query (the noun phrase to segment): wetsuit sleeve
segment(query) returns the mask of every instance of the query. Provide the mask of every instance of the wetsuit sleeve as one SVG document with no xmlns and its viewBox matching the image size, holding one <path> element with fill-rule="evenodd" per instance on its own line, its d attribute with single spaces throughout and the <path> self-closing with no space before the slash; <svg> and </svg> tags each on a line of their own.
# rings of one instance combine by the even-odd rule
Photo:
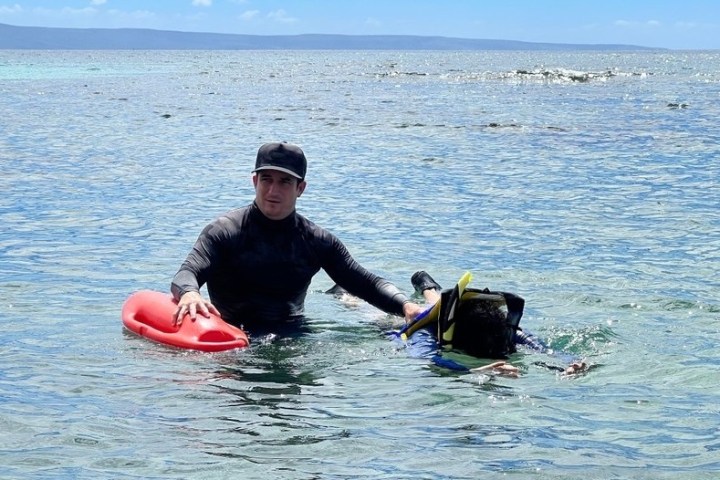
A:
<svg viewBox="0 0 720 480">
<path fill-rule="evenodd" d="M 323 232 L 321 241 L 321 265 L 331 279 L 350 293 L 364 300 L 387 313 L 403 316 L 403 304 L 409 301 L 408 297 L 389 281 L 370 272 L 355 261 L 346 248 L 338 238 L 328 232 Z"/>
<path fill-rule="evenodd" d="M 555 351 L 539 338 L 531 333 L 520 330 L 515 332 L 514 340 L 517 345 L 522 345 L 527 348 L 536 352 L 547 354 L 554 358 L 559 360 L 564 364 L 571 364 L 574 362 L 582 360 L 575 355 L 570 353 L 559 351 Z M 541 366 L 553 370 L 564 371 L 566 367 L 553 365 L 546 362 L 534 362 L 535 365 Z"/>
<path fill-rule="evenodd" d="M 176 300 L 189 291 L 194 291 L 198 292 L 202 286 L 206 283 L 211 267 L 219 255 L 221 242 L 226 233 L 222 218 L 206 226 L 196 241 L 192 249 L 171 282 L 171 292 Z"/>
<path fill-rule="evenodd" d="M 536 351 L 540 353 L 545 353 L 549 350 L 546 344 L 533 334 L 521 330 L 517 330 L 514 335 L 513 340 L 516 345 L 522 345 L 532 350 Z"/>
<path fill-rule="evenodd" d="M 448 358 L 444 358 L 439 351 L 439 347 L 434 334 L 428 328 L 421 328 L 404 341 L 399 331 L 388 332 L 388 335 L 396 345 L 405 349 L 410 357 L 415 358 L 425 358 L 429 359 L 437 366 L 448 369 L 458 371 L 469 371 L 468 367 Z"/>
<path fill-rule="evenodd" d="M 443 358 L 439 353 L 431 357 L 431 359 L 434 364 L 440 367 L 452 370 L 459 371 L 469 371 L 469 368 L 451 359 Z"/>
</svg>

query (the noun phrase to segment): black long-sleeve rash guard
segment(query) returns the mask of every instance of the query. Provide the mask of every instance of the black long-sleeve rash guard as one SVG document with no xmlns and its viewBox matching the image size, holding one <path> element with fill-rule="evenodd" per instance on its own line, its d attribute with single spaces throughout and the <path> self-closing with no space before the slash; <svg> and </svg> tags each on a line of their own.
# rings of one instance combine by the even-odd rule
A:
<svg viewBox="0 0 720 480">
<path fill-rule="evenodd" d="M 403 305 L 408 299 L 397 287 L 367 270 L 355 261 L 338 238 L 295 212 L 285 219 L 278 221 L 267 219 L 254 203 L 249 206 L 232 211 L 214 221 L 203 230 L 189 254 L 172 281 L 171 290 L 176 300 L 189 291 L 198 291 L 206 282 L 211 302 L 218 308 L 224 320 L 237 325 L 262 325 L 268 322 L 285 320 L 303 315 L 304 301 L 312 278 L 322 267 L 332 280 L 352 294 L 391 314 L 403 316 Z"/>
</svg>

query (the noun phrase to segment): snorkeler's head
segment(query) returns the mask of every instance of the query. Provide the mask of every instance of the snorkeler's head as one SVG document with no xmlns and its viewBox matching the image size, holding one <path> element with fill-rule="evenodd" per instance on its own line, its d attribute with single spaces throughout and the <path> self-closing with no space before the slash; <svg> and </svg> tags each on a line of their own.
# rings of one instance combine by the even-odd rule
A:
<svg viewBox="0 0 720 480">
<path fill-rule="evenodd" d="M 507 312 L 496 303 L 482 298 L 468 298 L 459 303 L 454 318 L 454 331 L 452 341 L 452 347 L 475 357 L 497 359 L 506 358 L 516 351 L 513 339 L 514 329 L 507 317 Z"/>
</svg>

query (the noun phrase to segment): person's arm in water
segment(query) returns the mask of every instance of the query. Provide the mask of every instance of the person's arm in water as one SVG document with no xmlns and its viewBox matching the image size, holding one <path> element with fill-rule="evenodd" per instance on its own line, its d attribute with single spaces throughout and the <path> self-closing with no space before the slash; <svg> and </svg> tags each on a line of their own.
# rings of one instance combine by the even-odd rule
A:
<svg viewBox="0 0 720 480">
<path fill-rule="evenodd" d="M 413 302 L 392 283 L 366 269 L 355 260 L 341 241 L 331 233 L 324 231 L 318 237 L 318 247 L 322 254 L 322 267 L 335 282 L 349 293 L 364 300 L 387 313 L 404 316 L 406 322 L 410 322 L 423 311 L 423 307 Z"/>
<path fill-rule="evenodd" d="M 559 357 L 565 362 L 570 362 L 567 367 L 554 366 L 543 362 L 539 364 L 553 370 L 561 371 L 564 375 L 572 375 L 581 373 L 589 369 L 589 365 L 583 360 L 576 360 L 573 355 L 555 352 L 550 348 L 541 340 L 533 334 L 520 330 L 515 332 L 513 339 L 517 345 L 521 345 L 533 351 Z"/>
<path fill-rule="evenodd" d="M 214 260 L 214 255 L 219 249 L 219 244 L 222 233 L 227 233 L 223 227 L 227 226 L 227 220 L 221 218 L 206 226 L 196 241 L 192 249 L 171 282 L 171 292 L 178 304 L 173 320 L 175 324 L 180 325 L 187 314 L 194 321 L 199 313 L 207 317 L 213 314 L 220 316 L 220 312 L 211 302 L 200 294 L 200 288 L 206 281 L 207 273 L 210 269 Z"/>
</svg>

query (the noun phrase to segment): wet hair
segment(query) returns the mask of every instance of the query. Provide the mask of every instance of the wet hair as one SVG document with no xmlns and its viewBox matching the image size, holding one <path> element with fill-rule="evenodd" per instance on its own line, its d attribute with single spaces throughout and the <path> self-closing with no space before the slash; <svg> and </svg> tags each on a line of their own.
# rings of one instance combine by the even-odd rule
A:
<svg viewBox="0 0 720 480">
<path fill-rule="evenodd" d="M 475 357 L 488 358 L 506 358 L 516 350 L 512 339 L 515 330 L 507 319 L 507 313 L 504 308 L 500 308 L 496 302 L 477 298 L 469 298 L 459 303 L 454 319 L 455 323 L 452 343 L 453 347 Z"/>
</svg>

